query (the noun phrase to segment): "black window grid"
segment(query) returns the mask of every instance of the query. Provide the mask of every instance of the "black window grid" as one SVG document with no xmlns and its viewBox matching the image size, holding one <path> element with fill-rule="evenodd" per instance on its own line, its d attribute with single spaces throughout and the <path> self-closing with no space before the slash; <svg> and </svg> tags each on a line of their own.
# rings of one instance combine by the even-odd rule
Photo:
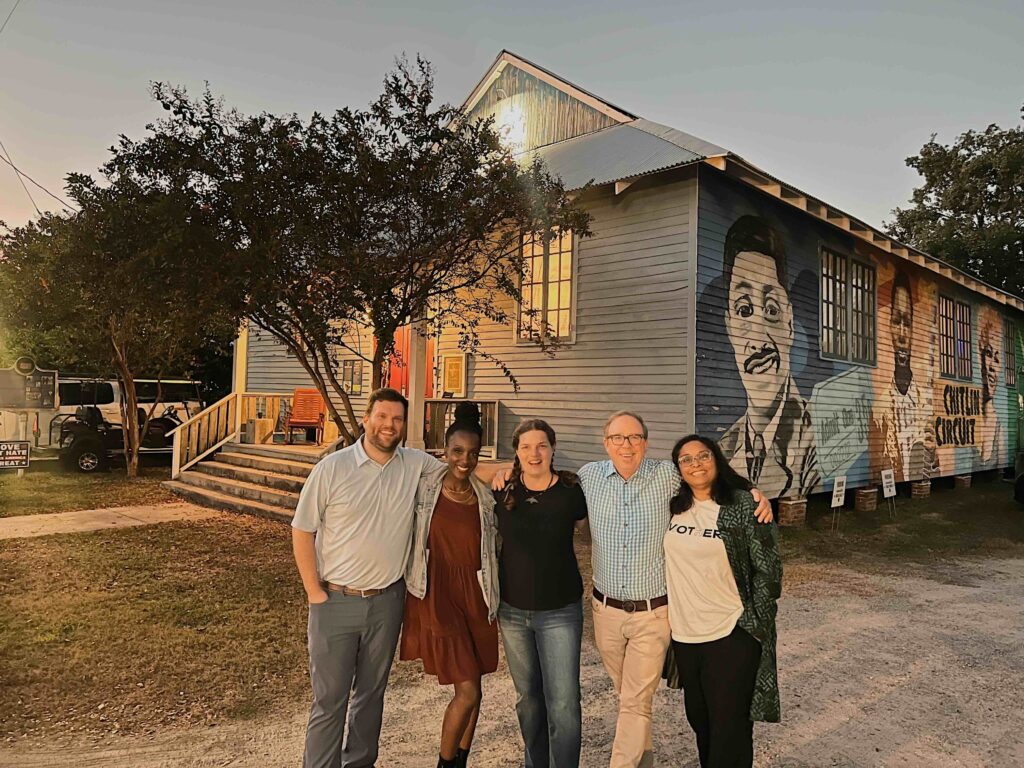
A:
<svg viewBox="0 0 1024 768">
<path fill-rule="evenodd" d="M 1003 327 L 1003 355 L 1005 370 L 1005 382 L 1007 387 L 1015 388 L 1017 384 L 1017 366 L 1016 353 L 1017 329 L 1015 324 L 1008 319 L 1004 318 Z"/>
</svg>

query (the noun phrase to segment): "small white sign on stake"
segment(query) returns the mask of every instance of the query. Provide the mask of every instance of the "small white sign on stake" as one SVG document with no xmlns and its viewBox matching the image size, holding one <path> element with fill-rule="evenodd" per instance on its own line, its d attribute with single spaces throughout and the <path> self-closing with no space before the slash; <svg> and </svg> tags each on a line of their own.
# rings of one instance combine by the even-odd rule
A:
<svg viewBox="0 0 1024 768">
<path fill-rule="evenodd" d="M 831 505 L 832 508 L 842 507 L 844 503 L 847 478 L 844 474 L 844 476 L 835 477 Z"/>
<path fill-rule="evenodd" d="M 896 496 L 896 485 L 895 481 L 894 470 L 890 469 L 884 469 L 881 473 L 882 484 L 883 488 L 883 498 L 891 498 Z"/>
</svg>

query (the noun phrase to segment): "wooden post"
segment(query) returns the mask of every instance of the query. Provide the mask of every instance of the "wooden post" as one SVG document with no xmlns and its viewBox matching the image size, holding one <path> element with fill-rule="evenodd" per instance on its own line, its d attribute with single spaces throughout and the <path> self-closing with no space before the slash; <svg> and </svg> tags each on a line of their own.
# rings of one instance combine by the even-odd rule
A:
<svg viewBox="0 0 1024 768">
<path fill-rule="evenodd" d="M 421 320 L 412 324 L 410 331 L 410 352 L 408 364 L 408 389 L 409 411 L 407 421 L 407 446 L 421 450 L 425 449 L 424 430 L 426 381 L 427 368 L 425 326 L 425 322 Z"/>
</svg>

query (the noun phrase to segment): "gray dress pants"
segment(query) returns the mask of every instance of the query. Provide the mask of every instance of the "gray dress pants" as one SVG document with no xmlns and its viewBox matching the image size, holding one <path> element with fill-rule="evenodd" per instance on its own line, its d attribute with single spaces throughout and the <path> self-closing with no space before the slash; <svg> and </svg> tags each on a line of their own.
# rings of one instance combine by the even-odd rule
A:
<svg viewBox="0 0 1024 768">
<path fill-rule="evenodd" d="M 326 602 L 309 606 L 308 641 L 313 699 L 305 742 L 304 768 L 371 768 L 377 760 L 385 691 L 398 640 L 404 607 L 405 583 L 400 580 L 379 595 L 366 598 L 331 591 Z M 344 731 L 347 718 L 347 736 Z"/>
</svg>

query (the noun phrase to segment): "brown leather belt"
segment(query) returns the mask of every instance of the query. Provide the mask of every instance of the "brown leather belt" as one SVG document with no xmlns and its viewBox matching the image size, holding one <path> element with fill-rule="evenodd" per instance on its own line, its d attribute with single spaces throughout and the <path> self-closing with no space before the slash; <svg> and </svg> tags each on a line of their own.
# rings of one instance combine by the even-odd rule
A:
<svg viewBox="0 0 1024 768">
<path fill-rule="evenodd" d="M 592 590 L 594 599 L 608 606 L 630 613 L 651 610 L 664 606 L 668 604 L 668 597 L 665 595 L 647 600 L 628 600 L 622 601 L 607 597 L 600 592 L 595 586 Z"/>
<path fill-rule="evenodd" d="M 328 582 L 322 582 L 322 585 L 325 590 L 338 592 L 350 596 L 356 596 L 366 598 L 376 596 L 385 592 L 387 588 L 377 589 L 358 589 L 343 585 L 336 584 Z"/>
</svg>

